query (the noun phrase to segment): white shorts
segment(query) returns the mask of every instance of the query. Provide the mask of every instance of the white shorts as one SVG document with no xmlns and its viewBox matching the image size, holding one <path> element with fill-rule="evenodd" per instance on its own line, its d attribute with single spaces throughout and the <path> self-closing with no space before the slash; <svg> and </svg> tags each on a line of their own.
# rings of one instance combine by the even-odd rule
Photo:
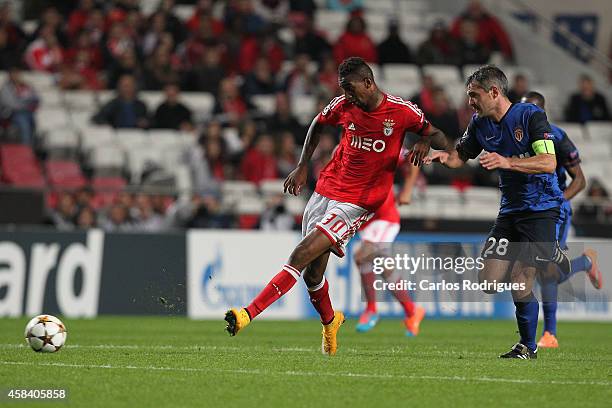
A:
<svg viewBox="0 0 612 408">
<path fill-rule="evenodd" d="M 346 245 L 358 230 L 362 224 L 371 218 L 374 214 L 367 210 L 354 204 L 332 200 L 315 192 L 312 195 L 305 208 L 302 223 L 302 236 L 304 237 L 314 229 L 318 229 L 322 232 L 329 238 L 333 245 L 331 251 L 339 257 L 344 257 L 344 250 Z"/>
<path fill-rule="evenodd" d="M 374 243 L 392 243 L 397 236 L 400 230 L 400 224 L 384 220 L 374 220 L 361 230 L 358 232 L 363 241 L 368 241 Z"/>
</svg>

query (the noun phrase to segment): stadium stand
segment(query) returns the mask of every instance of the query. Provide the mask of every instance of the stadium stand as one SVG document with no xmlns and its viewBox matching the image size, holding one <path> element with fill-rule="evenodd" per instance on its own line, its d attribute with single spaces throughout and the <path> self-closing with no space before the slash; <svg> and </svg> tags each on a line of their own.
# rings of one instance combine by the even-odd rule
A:
<svg viewBox="0 0 612 408">
<path fill-rule="evenodd" d="M 203 67 L 217 65 L 226 77 L 233 78 L 241 87 L 248 73 L 239 73 L 237 62 L 264 56 L 274 66 L 279 56 L 269 51 L 274 48 L 261 36 L 261 47 L 252 50 L 246 41 L 223 43 L 224 18 L 232 15 L 223 2 L 215 2 L 208 12 L 216 30 L 205 40 L 193 26 L 195 5 L 175 4 L 173 12 L 183 26 L 166 29 L 167 38 L 156 38 L 145 24 L 130 31 L 125 25 L 126 2 L 118 1 L 97 3 L 108 18 L 108 32 L 92 33 L 91 45 L 95 48 L 99 42 L 103 54 L 101 60 L 78 73 L 84 79 L 91 73 L 102 82 L 102 87 L 92 87 L 84 80 L 77 85 L 63 90 L 63 76 L 78 52 L 87 53 L 92 49 L 77 49 L 76 36 L 63 38 L 64 66 L 48 72 L 22 69 L 22 79 L 36 91 L 41 102 L 35 107 L 36 141 L 32 146 L 14 144 L 21 139 L 8 119 L 3 119 L 0 152 L 3 183 L 53 190 L 72 190 L 91 185 L 96 191 L 96 207 L 102 211 L 116 199 L 117 191 L 126 188 L 131 192 L 154 188 L 161 178 L 171 182 L 159 184 L 170 197 L 185 199 L 194 192 L 193 167 L 186 157 L 200 148 L 211 191 L 219 191 L 222 210 L 239 214 L 241 227 L 254 227 L 270 196 L 282 192 L 283 179 L 265 180 L 258 186 L 244 181 L 240 170 L 242 157 L 260 134 L 269 133 L 270 118 L 277 113 L 276 92 L 286 92 L 286 81 L 296 66 L 296 58 L 302 53 L 309 54 L 307 73 L 288 93 L 291 114 L 298 122 L 290 129 L 296 144 L 295 161 L 307 127 L 317 111 L 338 92 L 336 73 L 325 73 L 335 42 L 345 31 L 350 13 L 327 9 L 325 1 L 318 1 L 312 22 L 313 28 L 303 41 L 296 37 L 295 22 L 309 19 L 291 12 L 277 29 L 276 43 L 281 45 L 282 56 L 278 61 L 278 70 L 272 79 L 275 92 L 234 100 L 225 99 L 222 94 L 200 91 L 192 76 Z M 150 116 L 165 99 L 164 91 L 144 88 L 146 76 L 152 74 L 151 55 L 158 49 L 167 51 L 169 61 L 163 72 L 153 73 L 180 84 L 182 91 L 178 99 L 191 111 L 195 129 L 152 129 L 148 124 L 135 128 L 117 128 L 94 124 L 90 118 L 118 94 L 111 86 L 121 73 L 133 73 L 139 86 L 138 98 L 144 102 Z M 411 206 L 401 210 L 404 217 L 427 217 L 491 219 L 498 199 L 496 188 L 482 181 L 474 161 L 458 181 L 439 174 L 439 168 L 426 170 L 422 188 Z M 441 87 L 463 128 L 470 116 L 463 81 L 477 66 L 436 64 L 416 65 L 414 60 L 407 63 L 370 64 L 381 89 L 407 99 L 421 96 L 423 75 L 432 76 L 435 87 Z M 400 23 L 400 36 L 414 53 L 427 38 L 433 23 L 449 24 L 454 16 L 432 11 L 425 0 L 401 1 L 401 7 L 393 0 L 364 1 L 365 11 L 351 13 L 365 17 L 367 35 L 377 44 L 387 38 L 390 14 Z M 612 122 L 567 123 L 559 122 L 579 148 L 587 175 L 598 178 L 609 191 L 612 187 L 612 169 L 608 163 L 612 153 Z M 531 89 L 542 92 L 546 98 L 549 118 L 558 122 L 562 117 L 564 100 L 571 90 L 560 84 L 549 83 L 531 66 L 516 65 L 515 61 L 501 59 L 501 65 L 511 82 L 517 74 L 526 75 Z M 131 67 L 124 59 L 123 52 L 108 36 L 117 30 L 118 40 L 138 56 Z M 291 214 L 299 216 L 305 204 L 303 197 L 285 197 L 285 205 Z M 158 9 L 158 0 L 141 0 L 138 12 L 143 21 Z M 33 35 L 38 26 L 36 22 L 20 21 L 26 35 Z M 138 45 L 150 40 L 153 44 L 149 55 Z M 420 103 L 426 114 L 436 115 L 426 100 Z M 8 73 L 0 71 L 0 86 L 8 82 Z M 281 135 L 273 132 L 275 143 L 280 145 Z M 255 32 L 242 31 L 244 38 L 250 38 Z M 437 180 L 445 180 L 446 185 L 432 185 Z M 221 123 L 219 130 L 209 123 Z M 63 17 L 68 22 L 70 11 Z M 119 115 L 132 115 L 128 110 Z"/>
</svg>

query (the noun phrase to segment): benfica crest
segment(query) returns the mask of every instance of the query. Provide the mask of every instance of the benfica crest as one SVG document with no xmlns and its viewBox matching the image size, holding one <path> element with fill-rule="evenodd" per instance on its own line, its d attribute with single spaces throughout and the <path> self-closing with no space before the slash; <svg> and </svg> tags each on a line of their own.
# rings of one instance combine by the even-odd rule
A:
<svg viewBox="0 0 612 408">
<path fill-rule="evenodd" d="M 395 122 L 391 119 L 385 119 L 383 122 L 383 134 L 386 136 L 390 136 L 393 132 L 393 127 L 395 124 Z"/>
<path fill-rule="evenodd" d="M 522 128 L 518 127 L 514 130 L 514 135 L 515 139 L 519 142 L 522 140 L 523 136 L 523 132 Z"/>
</svg>

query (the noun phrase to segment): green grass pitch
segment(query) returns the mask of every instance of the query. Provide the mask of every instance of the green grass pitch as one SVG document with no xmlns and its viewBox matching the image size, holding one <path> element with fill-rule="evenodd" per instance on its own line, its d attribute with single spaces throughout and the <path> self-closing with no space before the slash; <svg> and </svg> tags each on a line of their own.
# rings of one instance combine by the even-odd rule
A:
<svg viewBox="0 0 612 408">
<path fill-rule="evenodd" d="M 355 321 L 347 321 L 340 331 L 338 355 L 331 358 L 320 354 L 320 324 L 315 321 L 256 321 L 233 339 L 226 335 L 223 321 L 195 321 L 171 317 L 103 317 L 92 320 L 66 320 L 68 339 L 66 346 L 56 354 L 37 354 L 24 345 L 22 335 L 27 319 L 0 319 L 0 386 L 4 393 L 11 388 L 63 388 L 68 390 L 68 401 L 35 404 L 28 402 L 8 403 L 6 397 L 0 398 L 0 406 L 157 407 L 267 407 L 388 407 L 468 407 L 491 406 L 572 407 L 577 408 L 610 406 L 612 399 L 612 323 L 559 323 L 561 349 L 541 350 L 537 361 L 497 359 L 497 355 L 507 350 L 516 339 L 515 322 L 508 321 L 424 321 L 419 338 L 405 338 L 399 320 L 385 320 L 372 332 L 360 335 L 354 331 Z"/>
</svg>

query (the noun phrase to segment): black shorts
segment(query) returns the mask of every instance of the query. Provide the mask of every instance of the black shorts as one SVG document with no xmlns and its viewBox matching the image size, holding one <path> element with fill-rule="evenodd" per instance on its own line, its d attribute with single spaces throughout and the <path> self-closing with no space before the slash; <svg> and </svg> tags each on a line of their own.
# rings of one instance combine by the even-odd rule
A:
<svg viewBox="0 0 612 408">
<path fill-rule="evenodd" d="M 481 256 L 485 259 L 499 259 L 515 261 L 520 260 L 524 265 L 541 267 L 552 260 L 558 248 L 558 225 L 560 217 L 560 208 L 554 208 L 547 210 L 535 212 L 534 211 L 505 214 L 499 214 L 482 251 Z"/>
</svg>

